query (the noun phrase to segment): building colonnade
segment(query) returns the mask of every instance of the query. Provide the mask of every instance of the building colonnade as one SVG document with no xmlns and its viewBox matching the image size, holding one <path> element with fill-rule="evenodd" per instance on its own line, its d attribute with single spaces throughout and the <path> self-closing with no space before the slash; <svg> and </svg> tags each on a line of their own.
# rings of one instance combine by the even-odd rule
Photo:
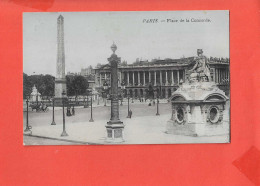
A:
<svg viewBox="0 0 260 186">
<path fill-rule="evenodd" d="M 141 68 L 137 69 L 130 69 L 126 68 L 120 69 L 119 67 L 118 78 L 118 86 L 120 87 L 124 81 L 125 89 L 123 93 L 124 97 L 128 96 L 137 98 L 144 97 L 148 94 L 149 85 L 153 87 L 154 93 L 154 97 L 168 98 L 179 86 L 183 82 L 187 81 L 188 74 L 188 70 L 186 68 L 178 69 L 177 68 L 173 69 L 165 69 L 167 68 L 159 69 L 148 69 L 146 70 Z M 221 66 L 217 65 L 219 66 L 214 66 L 210 68 L 211 73 L 211 77 L 210 79 L 218 84 L 223 86 L 223 82 L 227 80 L 229 81 L 229 68 L 225 66 Z M 96 74 L 96 86 L 100 88 L 102 87 L 106 81 L 109 86 L 110 84 L 110 69 L 101 69 Z"/>
<path fill-rule="evenodd" d="M 122 82 L 124 82 L 126 87 L 145 86 L 149 86 L 147 85 L 152 84 L 154 86 L 168 86 L 179 85 L 180 82 L 184 82 L 185 80 L 185 70 L 152 70 L 148 71 L 120 71 L 118 76 L 119 78 L 119 84 L 121 85 Z M 107 82 L 109 85 L 110 79 L 110 72 L 108 71 L 102 71 L 104 72 L 99 72 L 98 79 L 98 84 L 99 86 L 103 86 L 104 82 Z"/>
</svg>

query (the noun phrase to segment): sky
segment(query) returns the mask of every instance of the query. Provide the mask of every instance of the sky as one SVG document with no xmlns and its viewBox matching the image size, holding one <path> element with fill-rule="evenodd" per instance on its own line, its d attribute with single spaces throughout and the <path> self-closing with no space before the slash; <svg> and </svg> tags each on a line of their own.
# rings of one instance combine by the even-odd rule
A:
<svg viewBox="0 0 260 186">
<path fill-rule="evenodd" d="M 168 58 L 177 59 L 183 57 L 197 56 L 197 49 L 203 49 L 205 57 L 229 57 L 229 11 L 150 11 L 148 12 L 77 12 L 23 13 L 23 71 L 29 75 L 36 74 L 50 74 L 55 76 L 56 71 L 57 51 L 57 19 L 60 14 L 64 17 L 64 36 L 66 72 L 80 72 L 81 68 L 85 68 L 91 65 L 94 67 L 99 63 L 104 64 L 108 63 L 107 59 L 111 56 L 112 52 L 110 48 L 114 41 L 117 46 L 116 54 L 123 60 L 127 60 L 128 64 L 135 62 L 137 58 L 144 60 L 151 60 L 155 58 L 163 59 Z M 195 19 L 206 19 L 211 22 L 191 22 Z M 157 22 L 147 22 L 151 19 L 157 19 Z M 172 22 L 169 20 L 178 20 L 178 22 Z M 181 18 L 185 21 L 180 22 Z M 186 19 L 190 21 L 186 23 Z"/>
</svg>

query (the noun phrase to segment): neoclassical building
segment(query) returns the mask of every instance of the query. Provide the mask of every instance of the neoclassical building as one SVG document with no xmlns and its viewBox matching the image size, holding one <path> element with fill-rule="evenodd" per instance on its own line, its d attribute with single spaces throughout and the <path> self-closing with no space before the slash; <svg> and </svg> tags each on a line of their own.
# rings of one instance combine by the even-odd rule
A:
<svg viewBox="0 0 260 186">
<path fill-rule="evenodd" d="M 159 95 L 160 98 L 169 98 L 174 91 L 178 88 L 180 84 L 188 80 L 189 71 L 192 67 L 194 63 L 194 57 L 187 58 L 175 59 L 155 60 L 151 61 L 153 62 L 145 61 L 141 61 L 133 63 L 128 65 L 123 63 L 119 64 L 118 73 L 119 80 L 118 81 L 120 88 L 122 83 L 126 86 L 122 93 L 126 97 L 128 93 L 128 95 L 135 98 L 146 97 L 152 92 L 149 90 L 153 90 L 154 94 L 151 96 L 155 96 Z M 213 58 L 208 58 L 208 62 L 210 69 L 210 75 L 211 81 L 215 81 L 219 86 L 219 88 L 223 90 L 229 95 L 229 59 L 217 58 Z M 95 82 L 96 90 L 102 92 L 104 83 L 110 84 L 110 68 L 109 63 L 105 65 L 101 65 L 95 68 Z"/>
</svg>

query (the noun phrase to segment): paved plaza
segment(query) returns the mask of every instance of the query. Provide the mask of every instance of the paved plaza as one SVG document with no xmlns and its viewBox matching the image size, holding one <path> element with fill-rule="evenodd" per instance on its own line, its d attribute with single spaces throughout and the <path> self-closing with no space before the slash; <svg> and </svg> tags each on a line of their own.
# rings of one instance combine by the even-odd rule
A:
<svg viewBox="0 0 260 186">
<path fill-rule="evenodd" d="M 75 109 L 77 115 L 69 117 L 66 116 L 66 130 L 69 136 L 63 137 L 60 136 L 62 132 L 62 108 L 55 108 L 55 119 L 56 125 L 50 125 L 52 121 L 52 112 L 51 107 L 48 112 L 29 112 L 29 123 L 32 127 L 32 136 L 28 136 L 24 135 L 24 145 L 70 145 L 74 144 L 78 145 L 89 144 L 109 144 L 106 140 L 106 130 L 105 126 L 110 117 L 110 109 L 109 100 L 106 107 L 101 100 L 98 106 L 96 101 L 93 104 L 93 116 L 94 122 L 89 122 L 90 116 L 90 108 L 84 108 L 80 107 Z M 166 124 L 171 116 L 171 105 L 165 100 L 160 100 L 159 108 L 160 116 L 156 116 L 156 105 L 148 106 L 149 101 L 140 103 L 138 100 L 134 100 L 134 104 L 130 102 L 130 109 L 132 110 L 133 114 L 132 118 L 126 118 L 127 114 L 127 101 L 126 99 L 122 106 L 120 106 L 120 120 L 123 121 L 125 126 L 124 131 L 124 142 L 119 144 L 155 144 L 159 144 L 182 143 L 224 143 L 227 141 L 228 135 L 204 137 L 197 137 L 167 134 L 166 131 Z M 26 112 L 24 112 L 24 129 L 26 124 Z"/>
</svg>

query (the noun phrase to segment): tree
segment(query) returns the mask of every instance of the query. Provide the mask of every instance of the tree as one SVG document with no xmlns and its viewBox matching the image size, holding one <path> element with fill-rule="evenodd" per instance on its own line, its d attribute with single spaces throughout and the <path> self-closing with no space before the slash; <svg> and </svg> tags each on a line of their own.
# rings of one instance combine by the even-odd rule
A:
<svg viewBox="0 0 260 186">
<path fill-rule="evenodd" d="M 86 78 L 80 75 L 74 76 L 68 76 L 67 74 L 66 78 L 67 82 L 67 92 L 68 96 L 77 95 L 84 95 L 86 92 L 87 87 L 88 89 L 88 82 Z"/>
<path fill-rule="evenodd" d="M 33 86 L 29 76 L 25 73 L 23 73 L 23 96 L 25 100 L 26 96 L 29 96 L 30 95 L 32 90 L 32 86 Z"/>
<path fill-rule="evenodd" d="M 86 79 L 82 76 L 75 76 L 75 77 L 73 80 L 74 91 L 75 89 L 77 92 L 77 94 L 82 95 L 86 93 L 86 89 L 88 88 L 88 83 Z"/>
<path fill-rule="evenodd" d="M 34 75 L 28 76 L 27 74 L 23 73 L 23 88 L 24 86 L 23 93 L 24 97 L 31 94 L 33 86 L 35 85 L 39 93 L 43 96 L 49 96 L 54 95 L 55 77 L 54 77 L 50 75 Z"/>
</svg>

